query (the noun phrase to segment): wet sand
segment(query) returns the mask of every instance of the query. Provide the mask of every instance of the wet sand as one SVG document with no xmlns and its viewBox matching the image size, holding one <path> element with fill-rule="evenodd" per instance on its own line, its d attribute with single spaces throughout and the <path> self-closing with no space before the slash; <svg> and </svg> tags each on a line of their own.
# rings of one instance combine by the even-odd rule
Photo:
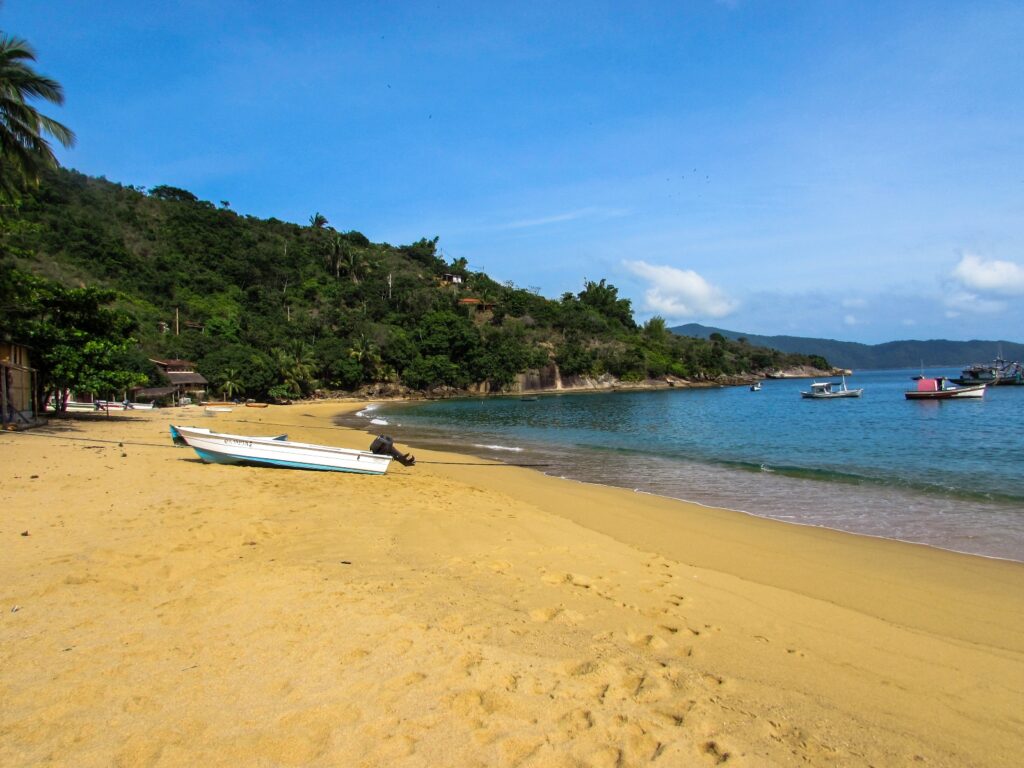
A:
<svg viewBox="0 0 1024 768">
<path fill-rule="evenodd" d="M 740 766 L 1018 766 L 1024 731 L 1024 565 L 781 523 L 621 490 L 549 478 L 534 471 L 419 450 L 416 467 L 393 465 L 385 477 L 204 465 L 188 450 L 169 447 L 168 423 L 196 424 L 244 434 L 288 433 L 295 440 L 366 448 L 370 436 L 329 426 L 332 414 L 364 404 L 321 403 L 234 411 L 209 418 L 199 409 L 171 409 L 61 422 L 29 433 L 0 434 L 5 475 L 0 540 L 0 764 L 102 766 L 254 765 L 543 766 L 735 765 Z"/>
</svg>

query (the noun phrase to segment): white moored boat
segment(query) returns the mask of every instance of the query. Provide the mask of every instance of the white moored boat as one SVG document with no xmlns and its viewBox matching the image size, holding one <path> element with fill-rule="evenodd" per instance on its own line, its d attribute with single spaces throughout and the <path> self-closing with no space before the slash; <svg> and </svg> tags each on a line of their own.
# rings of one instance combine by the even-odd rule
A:
<svg viewBox="0 0 1024 768">
<path fill-rule="evenodd" d="M 225 464 L 247 464 L 264 466 L 347 472 L 366 474 L 385 474 L 393 456 L 375 454 L 371 452 L 330 446 L 293 442 L 272 437 L 255 437 L 213 432 L 206 429 L 182 426 L 172 426 L 172 434 L 177 433 L 205 462 Z"/>
<path fill-rule="evenodd" d="M 817 399 L 825 399 L 861 397 L 864 388 L 853 389 L 849 389 L 846 384 L 844 375 L 841 384 L 837 384 L 834 382 L 812 382 L 810 391 L 801 391 L 802 398 Z"/>
</svg>

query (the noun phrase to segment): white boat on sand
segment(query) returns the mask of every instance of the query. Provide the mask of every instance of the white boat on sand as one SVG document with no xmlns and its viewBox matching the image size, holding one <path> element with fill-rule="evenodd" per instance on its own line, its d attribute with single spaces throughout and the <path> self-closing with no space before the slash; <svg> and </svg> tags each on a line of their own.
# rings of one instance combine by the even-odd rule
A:
<svg viewBox="0 0 1024 768">
<path fill-rule="evenodd" d="M 860 397 L 863 393 L 863 388 L 853 389 L 848 388 L 844 376 L 840 384 L 833 382 L 812 382 L 810 391 L 801 391 L 801 397 L 811 399 L 827 399 Z"/>
<path fill-rule="evenodd" d="M 240 464 L 331 471 L 338 471 L 379 475 L 385 473 L 392 460 L 392 456 L 346 448 L 294 442 L 268 437 L 255 437 L 213 432 L 206 429 L 174 425 L 172 433 L 176 432 L 206 463 Z"/>
<path fill-rule="evenodd" d="M 169 425 L 170 435 L 173 443 L 178 446 L 186 446 L 188 445 L 180 433 L 178 427 L 174 425 Z M 196 433 L 210 434 L 212 432 L 209 428 L 193 427 L 189 427 Z M 287 440 L 287 434 L 283 433 L 278 435 L 263 439 L 269 439 L 277 441 Z M 231 437 L 237 437 L 241 439 L 248 439 L 247 436 L 231 435 Z"/>
</svg>

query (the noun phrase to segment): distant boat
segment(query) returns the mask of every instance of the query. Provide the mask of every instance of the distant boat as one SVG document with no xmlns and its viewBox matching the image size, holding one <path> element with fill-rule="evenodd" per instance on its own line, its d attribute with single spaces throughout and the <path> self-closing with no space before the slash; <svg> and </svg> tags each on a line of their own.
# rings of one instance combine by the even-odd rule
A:
<svg viewBox="0 0 1024 768">
<path fill-rule="evenodd" d="M 906 399 L 913 400 L 938 400 L 972 398 L 983 398 L 985 394 L 986 384 L 978 384 L 960 387 L 953 386 L 946 377 L 936 377 L 934 378 L 922 378 L 918 380 L 917 389 L 905 392 Z"/>
<path fill-rule="evenodd" d="M 385 473 L 392 459 L 391 455 L 381 455 L 366 451 L 329 446 L 294 442 L 265 437 L 253 437 L 214 432 L 191 427 L 177 426 L 176 431 L 204 462 L 223 464 L 238 464 L 381 475 Z"/>
<path fill-rule="evenodd" d="M 848 388 L 844 376 L 841 383 L 829 382 L 812 382 L 810 391 L 801 391 L 801 397 L 811 399 L 859 398 L 863 393 L 863 388 L 853 389 Z"/>
<path fill-rule="evenodd" d="M 259 408 L 264 408 L 268 407 L 268 403 L 250 402 L 247 401 L 245 404 L 246 407 Z"/>
<path fill-rule="evenodd" d="M 962 370 L 960 377 L 952 380 L 955 384 L 967 386 L 978 384 L 1005 385 L 1024 385 L 1024 370 L 1020 363 L 1008 361 L 998 356 L 996 359 L 989 363 L 980 363 L 974 364 Z"/>
<path fill-rule="evenodd" d="M 761 382 L 758 381 L 750 385 L 749 389 L 753 392 L 761 391 L 762 385 L 761 387 Z"/>
<path fill-rule="evenodd" d="M 228 413 L 233 410 L 231 406 L 221 405 L 207 405 L 204 409 L 206 413 Z"/>
</svg>

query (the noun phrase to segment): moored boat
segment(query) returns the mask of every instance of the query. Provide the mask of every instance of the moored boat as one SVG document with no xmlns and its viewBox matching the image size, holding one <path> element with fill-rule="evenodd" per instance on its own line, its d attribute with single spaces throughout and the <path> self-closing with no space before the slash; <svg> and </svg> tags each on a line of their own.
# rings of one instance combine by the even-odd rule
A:
<svg viewBox="0 0 1024 768">
<path fill-rule="evenodd" d="M 206 463 L 239 464 L 381 475 L 385 473 L 392 459 L 391 455 L 381 455 L 366 451 L 329 446 L 294 442 L 266 437 L 253 437 L 214 432 L 207 430 L 177 425 L 174 429 L 192 450 Z"/>
<path fill-rule="evenodd" d="M 917 389 L 905 392 L 906 399 L 913 400 L 937 400 L 983 398 L 986 390 L 986 384 L 980 384 L 958 387 L 950 383 L 946 377 L 936 377 L 934 378 L 920 378 L 917 383 Z"/>
<path fill-rule="evenodd" d="M 810 391 L 801 391 L 801 397 L 810 399 L 860 398 L 863 393 L 863 388 L 853 389 L 848 388 L 845 379 L 844 375 L 841 383 L 829 382 L 812 382 Z"/>
<path fill-rule="evenodd" d="M 976 363 L 962 370 L 960 377 L 951 380 L 957 385 L 966 386 L 978 384 L 1003 385 L 1024 385 L 1024 369 L 1019 362 L 1012 362 L 999 357 L 989 363 Z"/>
</svg>

